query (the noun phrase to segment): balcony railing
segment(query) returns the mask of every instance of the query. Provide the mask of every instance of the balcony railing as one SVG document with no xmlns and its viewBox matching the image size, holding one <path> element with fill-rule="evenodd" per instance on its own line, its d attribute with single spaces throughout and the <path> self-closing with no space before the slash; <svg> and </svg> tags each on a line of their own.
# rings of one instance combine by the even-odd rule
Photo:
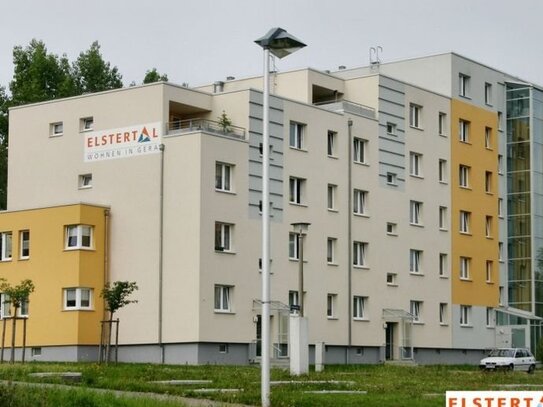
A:
<svg viewBox="0 0 543 407">
<path fill-rule="evenodd" d="M 191 132 L 202 131 L 214 134 L 245 140 L 245 129 L 241 127 L 231 125 L 225 126 L 218 122 L 210 120 L 196 118 L 198 119 L 178 120 L 166 123 L 166 134 L 169 135 L 186 133 Z"/>
<path fill-rule="evenodd" d="M 365 117 L 372 118 L 376 118 L 376 113 L 374 108 L 353 102 L 343 100 L 339 101 L 324 101 L 313 104 L 320 107 L 325 109 L 337 112 L 341 112 L 354 114 Z"/>
</svg>

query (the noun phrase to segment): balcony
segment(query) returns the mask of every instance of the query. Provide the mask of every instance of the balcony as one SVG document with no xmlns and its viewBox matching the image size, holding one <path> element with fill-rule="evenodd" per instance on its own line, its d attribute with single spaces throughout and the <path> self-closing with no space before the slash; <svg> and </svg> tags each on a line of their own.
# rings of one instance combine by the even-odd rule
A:
<svg viewBox="0 0 543 407">
<path fill-rule="evenodd" d="M 193 132 L 204 132 L 216 135 L 229 137 L 241 140 L 246 140 L 245 132 L 245 128 L 231 125 L 225 126 L 215 121 L 205 119 L 195 118 L 196 119 L 177 120 L 166 123 L 166 135 L 176 135 Z"/>
<path fill-rule="evenodd" d="M 344 100 L 337 101 L 332 100 L 328 101 L 323 101 L 313 104 L 325 109 L 330 110 L 335 112 L 352 114 L 369 118 L 374 119 L 376 118 L 376 113 L 374 108 L 360 104 Z"/>
</svg>

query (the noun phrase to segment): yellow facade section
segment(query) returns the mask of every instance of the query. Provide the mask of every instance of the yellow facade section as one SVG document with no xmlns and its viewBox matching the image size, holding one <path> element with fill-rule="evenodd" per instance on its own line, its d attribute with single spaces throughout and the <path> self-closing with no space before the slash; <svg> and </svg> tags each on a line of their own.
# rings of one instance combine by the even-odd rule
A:
<svg viewBox="0 0 543 407">
<path fill-rule="evenodd" d="M 27 346 L 76 345 L 98 345 L 100 336 L 100 322 L 103 317 L 104 308 L 100 293 L 104 285 L 104 258 L 107 208 L 82 204 L 0 213 L 0 232 L 12 234 L 12 259 L 0 261 L 0 276 L 14 286 L 24 279 L 31 279 L 35 286 L 35 290 L 30 296 L 27 323 Z M 66 230 L 68 225 L 87 225 L 92 227 L 91 249 L 67 249 Z M 66 310 L 64 290 L 68 288 L 92 288 L 91 306 L 89 310 Z M 27 259 L 21 258 L 21 231 L 30 231 L 30 252 Z M 8 319 L 6 334 L 6 347 L 11 345 L 11 321 Z M 17 347 L 22 345 L 22 322 L 17 327 Z"/>
<path fill-rule="evenodd" d="M 498 150 L 497 139 L 498 119 L 496 113 L 453 98 L 451 102 L 451 211 L 452 242 L 451 260 L 452 268 L 452 304 L 494 307 L 498 306 L 499 298 L 499 266 L 498 249 L 499 237 L 498 214 Z M 466 141 L 461 141 L 462 125 L 467 130 Z M 467 232 L 461 232 L 461 225 L 465 231 L 466 216 L 468 219 Z M 461 186 L 461 177 L 466 182 L 468 186 Z M 461 269 L 468 264 L 467 272 Z"/>
</svg>

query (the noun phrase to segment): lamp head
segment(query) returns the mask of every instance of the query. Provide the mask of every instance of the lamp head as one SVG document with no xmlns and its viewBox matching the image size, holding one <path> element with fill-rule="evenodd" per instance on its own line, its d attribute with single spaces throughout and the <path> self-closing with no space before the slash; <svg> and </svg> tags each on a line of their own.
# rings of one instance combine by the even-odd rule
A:
<svg viewBox="0 0 543 407">
<path fill-rule="evenodd" d="M 270 30 L 262 37 L 254 41 L 264 49 L 268 49 L 273 55 L 279 58 L 282 58 L 291 54 L 306 46 L 305 44 L 290 34 L 285 30 L 276 26 Z"/>
</svg>

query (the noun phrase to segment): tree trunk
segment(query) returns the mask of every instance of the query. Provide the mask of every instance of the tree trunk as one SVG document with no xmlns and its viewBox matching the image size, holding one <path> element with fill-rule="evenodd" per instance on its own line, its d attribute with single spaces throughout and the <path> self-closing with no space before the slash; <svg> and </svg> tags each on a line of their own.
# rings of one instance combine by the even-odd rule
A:
<svg viewBox="0 0 543 407">
<path fill-rule="evenodd" d="M 17 314 L 18 308 L 16 305 L 14 308 L 14 314 L 12 317 L 12 335 L 11 348 L 11 352 L 10 363 L 14 363 L 15 359 L 15 348 L 16 330 Z"/>
</svg>

